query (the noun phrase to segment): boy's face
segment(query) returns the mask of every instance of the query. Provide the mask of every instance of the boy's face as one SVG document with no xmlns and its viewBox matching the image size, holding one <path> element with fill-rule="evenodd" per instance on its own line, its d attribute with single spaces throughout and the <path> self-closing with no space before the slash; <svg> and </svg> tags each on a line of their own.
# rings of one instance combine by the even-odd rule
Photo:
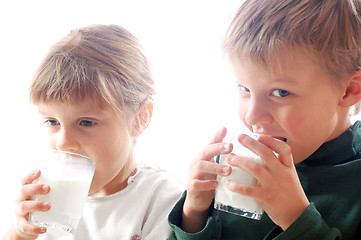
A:
<svg viewBox="0 0 361 240">
<path fill-rule="evenodd" d="M 118 116 L 113 109 L 108 106 L 102 108 L 92 101 L 85 100 L 78 104 L 62 103 L 55 102 L 43 104 L 39 104 L 38 109 L 45 122 L 47 129 L 48 138 L 51 149 L 67 151 L 84 155 L 89 157 L 96 162 L 96 169 L 92 184 L 90 188 L 90 193 L 99 193 L 105 195 L 107 189 L 114 189 L 113 182 L 120 182 L 125 179 L 118 179 L 122 175 L 123 167 L 133 164 L 131 156 L 132 140 L 128 133 L 124 123 Z"/>
<path fill-rule="evenodd" d="M 231 63 L 235 73 L 239 86 L 240 97 L 239 106 L 239 114 L 243 123 L 252 131 L 255 133 L 270 135 L 276 138 L 286 138 L 289 145 L 290 145 L 295 163 L 299 163 L 309 156 L 321 146 L 325 142 L 332 140 L 344 132 L 351 124 L 348 115 L 348 108 L 343 108 L 338 105 L 346 90 L 344 86 L 337 86 L 330 77 L 313 62 L 299 51 L 292 51 L 293 58 L 281 57 L 282 72 L 270 73 L 248 59 L 242 59 L 231 58 Z"/>
</svg>

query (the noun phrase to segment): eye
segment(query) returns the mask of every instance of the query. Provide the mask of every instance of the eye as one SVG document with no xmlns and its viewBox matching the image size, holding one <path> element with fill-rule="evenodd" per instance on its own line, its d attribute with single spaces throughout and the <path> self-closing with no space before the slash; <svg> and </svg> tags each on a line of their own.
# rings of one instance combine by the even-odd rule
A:
<svg viewBox="0 0 361 240">
<path fill-rule="evenodd" d="M 44 123 L 50 126 L 54 126 L 59 124 L 59 122 L 55 120 L 49 119 L 47 119 L 47 121 L 46 119 Z"/>
<path fill-rule="evenodd" d="M 291 94 L 289 93 L 291 92 L 289 92 L 285 90 L 279 89 L 277 89 L 273 91 L 272 94 L 274 96 L 284 98 L 282 97 L 286 97 Z"/>
<path fill-rule="evenodd" d="M 95 124 L 95 122 L 86 120 L 82 120 L 80 123 L 80 125 L 86 126 L 87 127 L 91 126 Z"/>
<path fill-rule="evenodd" d="M 240 84 L 237 85 L 237 86 L 240 90 L 242 92 L 250 92 L 250 90 L 246 87 Z"/>
</svg>

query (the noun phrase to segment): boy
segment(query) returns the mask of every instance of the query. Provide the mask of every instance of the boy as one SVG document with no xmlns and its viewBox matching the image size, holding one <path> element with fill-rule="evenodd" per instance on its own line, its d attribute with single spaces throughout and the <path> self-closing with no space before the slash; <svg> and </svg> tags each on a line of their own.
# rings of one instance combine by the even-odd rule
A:
<svg viewBox="0 0 361 240">
<path fill-rule="evenodd" d="M 256 186 L 247 186 L 231 181 L 227 185 L 231 191 L 255 198 L 265 211 L 260 221 L 245 218 L 214 210 L 213 205 L 214 192 L 217 186 L 216 175 L 226 176 L 230 174 L 230 166 L 215 164 L 212 159 L 217 155 L 231 153 L 233 144 L 221 142 L 227 133 L 225 128 L 219 131 L 211 142 L 193 162 L 190 169 L 187 191 L 176 205 L 169 216 L 169 221 L 173 231 L 169 239 L 356 239 L 360 239 L 361 199 L 361 122 L 351 123 L 350 110 L 357 110 L 361 96 L 361 74 L 360 67 L 361 45 L 361 2 L 354 0 L 276 0 L 246 0 L 239 9 L 228 30 L 224 44 L 224 49 L 234 70 L 240 93 L 239 115 L 243 124 L 254 133 L 259 134 L 259 138 L 255 140 L 243 134 L 238 139 L 239 143 L 248 148 L 263 159 L 265 165 L 260 165 L 252 161 L 233 154 L 229 154 L 227 160 L 230 165 L 241 168 L 255 176 L 258 181 Z"/>
</svg>

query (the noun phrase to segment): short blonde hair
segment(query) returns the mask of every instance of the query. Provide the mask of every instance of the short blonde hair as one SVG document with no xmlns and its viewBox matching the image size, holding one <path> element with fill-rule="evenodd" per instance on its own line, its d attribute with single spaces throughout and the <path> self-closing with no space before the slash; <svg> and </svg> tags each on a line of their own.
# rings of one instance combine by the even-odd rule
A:
<svg viewBox="0 0 361 240">
<path fill-rule="evenodd" d="M 87 27 L 76 29 L 72 31 L 64 38 L 52 47 L 39 67 L 34 77 L 30 87 L 30 102 L 36 105 L 40 103 L 54 102 L 66 102 L 77 103 L 89 97 L 96 102 L 109 104 L 113 108 L 121 115 L 125 116 L 127 111 L 132 112 L 136 111 L 145 100 L 152 98 L 155 92 L 149 62 L 142 52 L 142 48 L 136 38 L 128 31 L 122 27 L 115 25 L 92 25 Z"/>
<path fill-rule="evenodd" d="M 271 59 L 277 58 L 278 51 L 285 48 L 289 50 L 299 47 L 304 49 L 313 55 L 323 68 L 332 76 L 339 80 L 346 75 L 358 70 L 361 64 L 361 19 L 360 15 L 361 7 L 360 0 L 251 0 L 246 0 L 238 10 L 230 25 L 225 38 L 223 47 L 226 54 L 234 56 L 245 56 L 258 63 L 268 68 L 272 67 Z"/>
</svg>

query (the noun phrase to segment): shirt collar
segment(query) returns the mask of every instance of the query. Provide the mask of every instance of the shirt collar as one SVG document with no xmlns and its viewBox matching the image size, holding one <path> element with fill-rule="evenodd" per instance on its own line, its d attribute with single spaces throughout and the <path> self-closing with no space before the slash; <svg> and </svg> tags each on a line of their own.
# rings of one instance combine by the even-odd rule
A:
<svg viewBox="0 0 361 240">
<path fill-rule="evenodd" d="M 341 164 L 352 160 L 361 155 L 361 121 L 356 121 L 354 125 L 338 137 L 330 141 L 325 143 L 317 150 L 313 154 L 303 161 L 295 166 L 323 166 Z"/>
</svg>

